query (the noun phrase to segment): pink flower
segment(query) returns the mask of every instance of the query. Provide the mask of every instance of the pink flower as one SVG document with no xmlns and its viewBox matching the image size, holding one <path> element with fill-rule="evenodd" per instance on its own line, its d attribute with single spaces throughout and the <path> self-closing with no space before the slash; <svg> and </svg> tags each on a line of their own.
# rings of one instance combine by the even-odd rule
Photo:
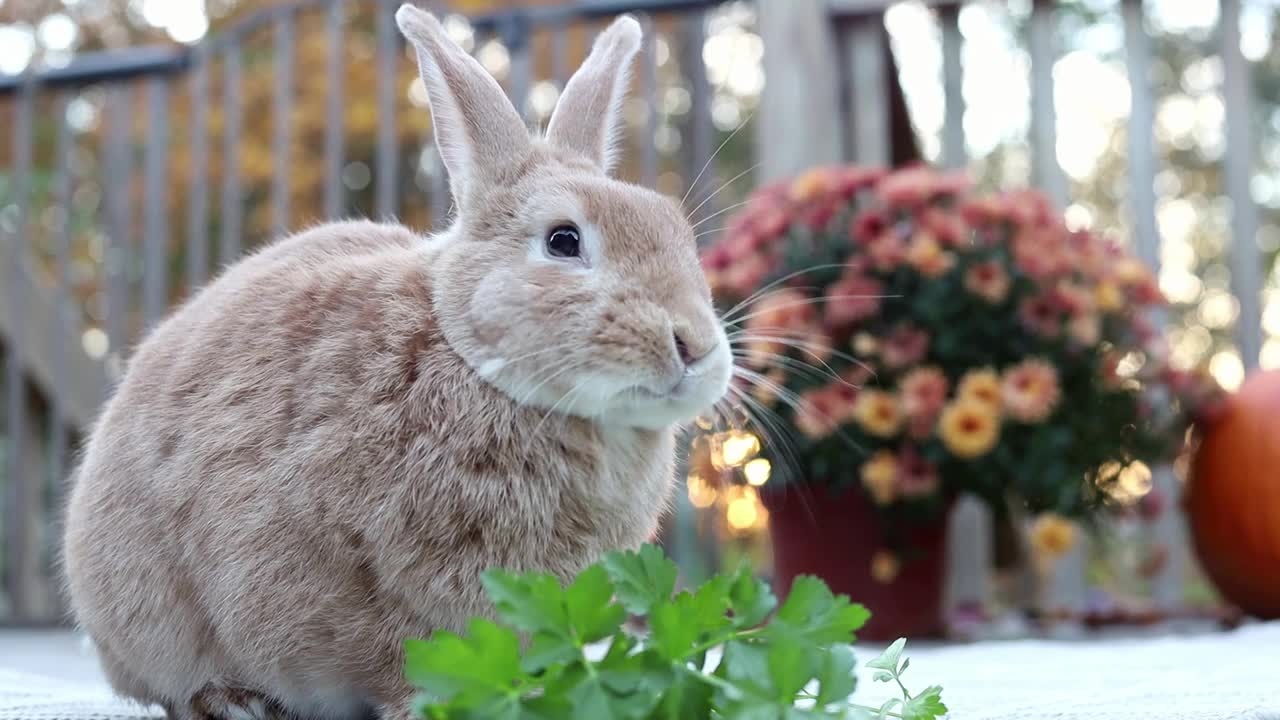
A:
<svg viewBox="0 0 1280 720">
<path fill-rule="evenodd" d="M 1076 283 L 1065 281 L 1058 284 L 1053 291 L 1052 296 L 1058 307 L 1067 314 L 1074 316 L 1087 313 L 1091 313 L 1094 307 L 1094 301 L 1093 294 L 1087 289 Z"/>
<path fill-rule="evenodd" d="M 884 201 L 890 205 L 900 207 L 913 207 L 921 205 L 940 192 L 942 186 L 936 173 L 927 167 L 922 165 L 896 171 L 883 178 L 877 186 L 877 192 Z"/>
<path fill-rule="evenodd" d="M 905 258 L 907 249 L 905 242 L 892 230 L 886 230 L 866 247 L 866 251 L 876 268 L 881 271 L 887 272 L 897 268 Z"/>
<path fill-rule="evenodd" d="M 821 439 L 830 435 L 839 424 L 842 411 L 847 409 L 842 398 L 823 388 L 801 394 L 795 416 L 795 423 L 798 430 L 810 439 Z"/>
<path fill-rule="evenodd" d="M 771 269 L 771 265 L 763 254 L 753 253 L 732 264 L 721 273 L 720 277 L 725 287 L 736 296 L 743 296 L 748 295 L 757 288 Z"/>
<path fill-rule="evenodd" d="M 966 272 L 964 282 L 967 289 L 974 294 L 990 303 L 995 304 L 1001 303 L 1006 298 L 1010 288 L 1010 279 L 1001 262 L 997 260 L 988 260 L 974 265 Z"/>
<path fill-rule="evenodd" d="M 1043 337 L 1050 338 L 1056 337 L 1060 334 L 1062 327 L 1062 317 L 1056 305 L 1051 297 L 1046 295 L 1040 295 L 1024 301 L 1019 309 L 1019 316 L 1024 325 L 1033 332 Z"/>
<path fill-rule="evenodd" d="M 1037 423 L 1046 419 L 1056 407 L 1061 395 L 1056 368 L 1046 362 L 1036 359 L 1027 359 L 1007 370 L 1002 379 L 1002 397 L 1006 413 L 1019 421 L 1030 423 Z"/>
<path fill-rule="evenodd" d="M 802 212 L 800 216 L 800 221 L 812 230 L 820 232 L 826 230 L 837 210 L 835 203 L 824 200 L 816 203 Z"/>
<path fill-rule="evenodd" d="M 1101 324 L 1097 315 L 1093 313 L 1081 313 L 1071 318 L 1068 322 L 1067 331 L 1070 338 L 1078 344 L 1084 346 L 1092 346 L 1097 344 L 1101 337 Z"/>
<path fill-rule="evenodd" d="M 847 274 L 843 278 L 828 287 L 825 302 L 825 320 L 832 327 L 842 327 L 850 325 L 875 315 L 879 310 L 884 289 L 881 283 L 873 278 L 857 275 Z"/>
<path fill-rule="evenodd" d="M 796 289 L 785 288 L 766 294 L 755 303 L 746 324 L 748 360 L 755 365 L 763 365 L 772 354 L 782 351 L 787 345 L 782 341 L 791 336 L 813 334 L 816 324 L 816 307 L 811 298 Z"/>
<path fill-rule="evenodd" d="M 931 434 L 938 416 L 946 401 L 949 383 L 945 375 L 937 367 L 928 366 L 917 368 L 907 373 L 898 383 L 904 410 L 908 417 L 908 433 L 921 440 Z"/>
<path fill-rule="evenodd" d="M 939 487 L 939 476 L 936 468 L 922 457 L 912 447 L 908 446 L 901 451 L 898 459 L 897 490 L 899 496 L 909 498 L 913 497 L 917 498 L 933 494 Z"/>
<path fill-rule="evenodd" d="M 756 247 L 775 240 L 785 232 L 791 220 L 789 213 L 781 207 L 773 207 L 761 212 L 754 225 L 754 234 L 756 241 Z"/>
<path fill-rule="evenodd" d="M 884 233 L 888 226 L 888 221 L 883 211 L 876 209 L 861 212 L 851 225 L 850 232 L 851 240 L 857 244 L 868 244 L 876 240 Z"/>
<path fill-rule="evenodd" d="M 873 186 L 885 175 L 885 171 L 881 169 L 856 166 L 850 166 L 837 170 L 836 175 L 835 186 L 838 193 L 846 199 L 853 196 L 859 190 Z"/>
<path fill-rule="evenodd" d="M 968 241 L 969 228 L 960 215 L 951 210 L 945 210 L 939 207 L 927 207 L 920 212 L 918 219 L 919 226 L 937 238 L 940 244 L 945 247 L 956 247 Z"/>
<path fill-rule="evenodd" d="M 927 332 L 904 325 L 900 325 L 886 338 L 881 347 L 881 360 L 888 369 L 900 369 L 916 364 L 922 360 L 926 354 L 929 346 L 929 336 Z"/>
</svg>

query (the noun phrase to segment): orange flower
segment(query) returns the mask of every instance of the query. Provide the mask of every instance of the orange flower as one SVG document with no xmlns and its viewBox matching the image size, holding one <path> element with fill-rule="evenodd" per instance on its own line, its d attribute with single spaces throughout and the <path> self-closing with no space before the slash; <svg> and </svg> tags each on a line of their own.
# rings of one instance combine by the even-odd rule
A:
<svg viewBox="0 0 1280 720">
<path fill-rule="evenodd" d="M 1071 549 L 1075 540 L 1075 529 L 1071 522 L 1061 516 L 1051 513 L 1044 513 L 1036 518 L 1031 529 L 1031 544 L 1041 556 L 1051 559 L 1061 556 Z"/>
<path fill-rule="evenodd" d="M 896 435 L 901 427 L 903 419 L 897 399 L 891 394 L 877 390 L 863 390 L 858 395 L 853 408 L 853 418 L 865 431 L 874 436 L 887 438 Z"/>
<path fill-rule="evenodd" d="M 998 413 L 1002 407 L 1001 392 L 1001 383 L 998 375 L 991 369 L 970 370 L 961 378 L 957 390 L 957 398 L 967 400 L 975 400 L 991 407 Z"/>
<path fill-rule="evenodd" d="M 936 278 L 946 273 L 954 266 L 955 258 L 953 254 L 942 249 L 933 235 L 924 231 L 919 231 L 912 239 L 906 254 L 906 260 L 923 275 L 930 278 Z"/>
<path fill-rule="evenodd" d="M 861 482 L 877 505 L 889 505 L 894 499 L 898 477 L 898 464 L 894 454 L 886 450 L 880 450 L 873 455 L 862 467 L 860 471 Z"/>
<path fill-rule="evenodd" d="M 943 410 L 939 425 L 939 435 L 943 443 L 952 454 L 963 459 L 973 459 L 986 454 L 994 448 L 999 438 L 999 421 L 997 413 L 993 407 L 977 400 L 969 399 L 960 399 L 950 404 Z"/>
<path fill-rule="evenodd" d="M 1060 398 L 1060 391 L 1057 372 L 1053 366 L 1043 361 L 1035 359 L 1028 359 L 1006 371 L 1002 383 L 1002 397 L 1006 411 L 1014 418 L 1023 422 L 1032 423 L 1040 422 L 1047 418 L 1055 408 Z"/>
<path fill-rule="evenodd" d="M 878 550 L 873 554 L 870 571 L 873 579 L 882 584 L 888 584 L 894 582 L 900 571 L 900 563 L 895 554 L 885 550 Z"/>
<path fill-rule="evenodd" d="M 789 195 L 792 200 L 800 203 L 807 202 L 831 191 L 834 187 L 832 169 L 824 167 L 812 169 L 798 176 L 791 184 L 789 190 Z"/>
<path fill-rule="evenodd" d="M 1123 309 L 1125 300 L 1122 291 L 1113 281 L 1105 280 L 1098 284 L 1094 291 L 1094 299 L 1099 310 L 1110 313 Z"/>
<path fill-rule="evenodd" d="M 995 260 L 989 260 L 974 265 L 966 272 L 964 281 L 966 289 L 990 303 L 995 304 L 1001 303 L 1006 298 L 1010 288 L 1010 279 L 1002 264 Z"/>
</svg>

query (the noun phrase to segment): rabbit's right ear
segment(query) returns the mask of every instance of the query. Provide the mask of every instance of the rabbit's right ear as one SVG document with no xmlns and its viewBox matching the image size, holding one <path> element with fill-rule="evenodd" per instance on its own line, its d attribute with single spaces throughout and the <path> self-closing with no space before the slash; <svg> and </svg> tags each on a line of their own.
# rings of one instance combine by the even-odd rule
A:
<svg viewBox="0 0 1280 720">
<path fill-rule="evenodd" d="M 416 51 L 421 76 L 426 88 L 432 113 L 436 143 L 449 173 L 452 190 L 459 205 L 463 203 L 469 189 L 479 182 L 501 182 L 503 169 L 522 162 L 530 150 L 531 141 L 528 129 L 494 78 L 472 57 L 450 39 L 440 22 L 431 14 L 406 3 L 399 8 L 395 16 L 397 25 Z"/>
</svg>

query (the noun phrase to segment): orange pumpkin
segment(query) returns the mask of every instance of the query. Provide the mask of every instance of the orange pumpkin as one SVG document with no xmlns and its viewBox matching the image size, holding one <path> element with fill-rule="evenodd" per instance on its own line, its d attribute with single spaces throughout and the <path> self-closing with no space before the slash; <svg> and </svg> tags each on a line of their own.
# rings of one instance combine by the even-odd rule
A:
<svg viewBox="0 0 1280 720">
<path fill-rule="evenodd" d="M 1185 502 L 1194 544 L 1202 566 L 1225 598 L 1250 614 L 1263 619 L 1280 618 L 1280 370 L 1254 373 L 1228 402 L 1223 413 L 1207 428 L 1194 462 Z"/>
</svg>

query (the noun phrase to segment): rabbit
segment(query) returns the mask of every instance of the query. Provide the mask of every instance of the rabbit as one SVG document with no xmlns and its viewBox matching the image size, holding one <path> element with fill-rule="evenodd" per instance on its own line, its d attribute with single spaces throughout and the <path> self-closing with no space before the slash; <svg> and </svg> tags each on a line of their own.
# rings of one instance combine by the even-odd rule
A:
<svg viewBox="0 0 1280 720">
<path fill-rule="evenodd" d="M 733 358 L 699 264 L 693 231 L 678 201 L 610 176 L 630 65 L 641 43 L 637 20 L 623 15 L 602 32 L 564 91 L 544 134 L 532 133 L 492 78 L 448 37 L 435 16 L 406 4 L 395 15 L 416 53 L 457 209 L 450 228 L 432 237 L 402 227 L 357 220 L 323 225 L 273 243 L 230 266 L 144 337 L 94 427 L 74 475 L 65 528 L 64 572 L 73 617 L 93 641 L 110 684 L 122 696 L 161 707 L 174 720 L 410 718 L 413 694 L 402 674 L 402 642 L 440 630 L 461 631 L 472 616 L 493 617 L 478 576 L 489 567 L 546 571 L 565 581 L 612 549 L 636 547 L 652 535 L 670 500 L 678 430 L 726 396 Z"/>
</svg>

